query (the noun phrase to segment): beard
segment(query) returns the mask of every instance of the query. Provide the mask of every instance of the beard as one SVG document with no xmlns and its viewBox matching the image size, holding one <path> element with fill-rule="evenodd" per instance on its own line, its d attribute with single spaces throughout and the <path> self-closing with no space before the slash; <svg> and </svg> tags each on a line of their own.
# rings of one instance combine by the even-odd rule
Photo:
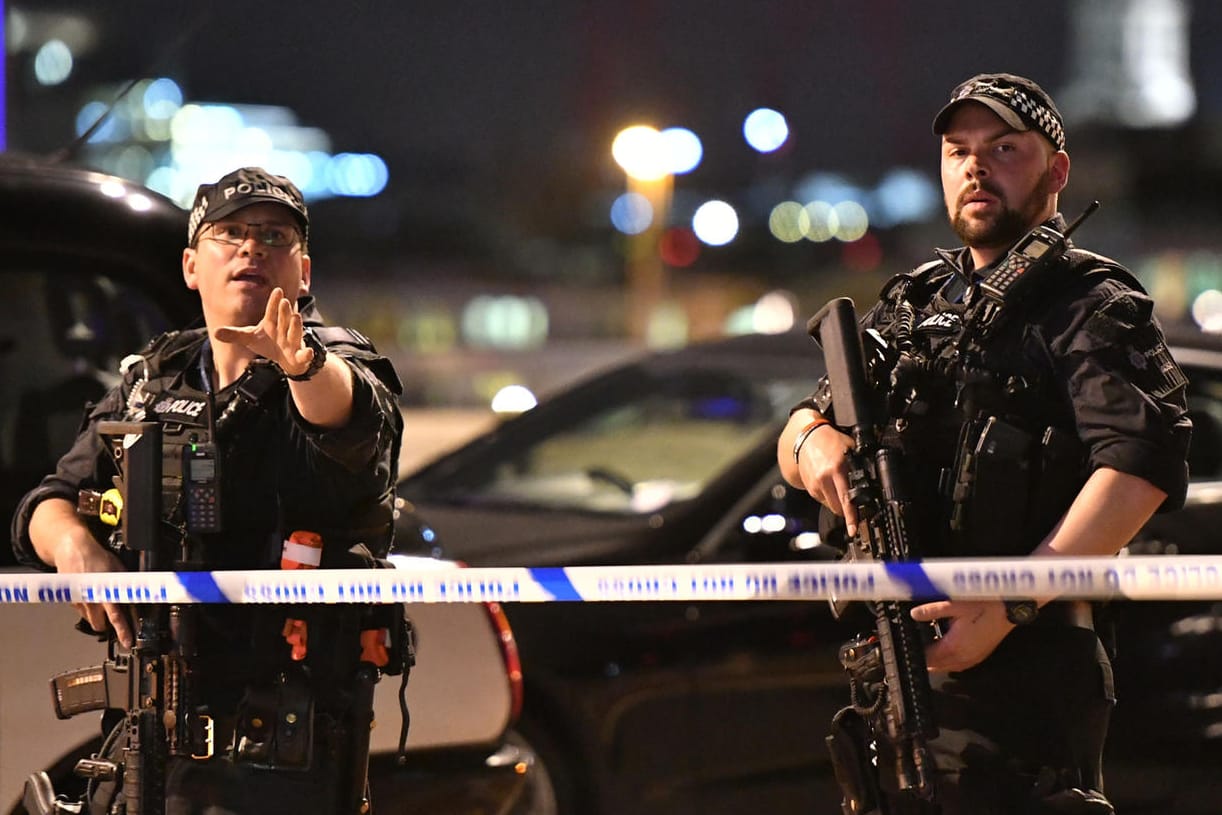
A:
<svg viewBox="0 0 1222 815">
<path fill-rule="evenodd" d="M 979 189 L 992 195 L 1000 201 L 1002 207 L 1001 212 L 989 219 L 970 221 L 963 215 L 963 200 L 973 189 L 962 194 L 950 219 L 951 226 L 964 245 L 975 248 L 998 248 L 1010 246 L 1034 227 L 1048 200 L 1048 190 L 1051 184 L 1051 170 L 1046 170 L 1041 176 L 1031 193 L 1016 208 L 1010 206 L 1002 191 L 986 182 L 979 184 Z"/>
</svg>

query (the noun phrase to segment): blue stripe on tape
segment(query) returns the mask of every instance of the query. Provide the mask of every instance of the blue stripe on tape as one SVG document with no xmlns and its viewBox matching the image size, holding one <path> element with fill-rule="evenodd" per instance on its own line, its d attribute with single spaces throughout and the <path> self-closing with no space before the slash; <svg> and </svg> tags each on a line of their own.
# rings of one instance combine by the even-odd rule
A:
<svg viewBox="0 0 1222 815">
<path fill-rule="evenodd" d="M 582 601 L 582 597 L 573 585 L 563 568 L 555 567 L 537 567 L 529 569 L 529 573 L 535 581 L 558 601 Z"/>
<path fill-rule="evenodd" d="M 886 572 L 890 578 L 909 587 L 913 600 L 926 601 L 947 600 L 948 596 L 936 588 L 921 564 L 913 562 L 889 562 L 884 564 Z"/>
<path fill-rule="evenodd" d="M 199 572 L 177 572 L 177 578 L 182 586 L 197 602 L 210 603 L 229 603 L 229 600 L 220 588 L 211 572 L 203 571 Z"/>
</svg>

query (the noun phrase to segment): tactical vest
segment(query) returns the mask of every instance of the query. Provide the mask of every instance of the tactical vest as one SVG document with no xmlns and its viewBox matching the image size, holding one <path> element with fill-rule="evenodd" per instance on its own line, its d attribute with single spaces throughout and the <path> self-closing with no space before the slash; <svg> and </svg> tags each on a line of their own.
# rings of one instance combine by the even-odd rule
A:
<svg viewBox="0 0 1222 815">
<path fill-rule="evenodd" d="M 1020 556 L 1028 554 L 1064 514 L 1088 476 L 1086 449 L 1077 438 L 1071 408 L 1053 385 L 1054 373 L 1047 350 L 1033 329 L 1050 305 L 1052 291 L 1096 275 L 1115 278 L 1141 292 L 1141 286 L 1124 268 L 1102 256 L 1071 248 L 1045 287 L 1016 307 L 995 316 L 986 338 L 974 320 L 981 310 L 973 308 L 973 294 L 946 256 L 888 281 L 866 322 L 877 329 L 888 345 L 871 367 L 871 377 L 890 418 L 882 441 L 903 450 L 910 480 L 921 492 L 924 556 Z"/>
<path fill-rule="evenodd" d="M 260 442 L 257 426 L 262 414 L 279 409 L 286 397 L 287 381 L 276 366 L 261 360 L 253 362 L 234 385 L 227 401 L 219 404 L 212 415 L 212 397 L 197 388 L 184 373 L 194 362 L 207 335 L 203 329 L 169 332 L 154 338 L 144 350 L 125 359 L 121 367 L 127 421 L 157 421 L 162 425 L 163 447 L 162 480 L 163 513 L 166 534 L 177 534 L 183 541 L 233 537 L 234 528 L 221 529 L 220 518 L 200 518 L 190 498 L 213 471 L 201 467 L 194 456 L 210 446 L 217 448 L 214 468 L 233 450 Z M 323 567 L 352 566 L 342 554 L 352 542 L 365 542 L 377 554 L 384 554 L 389 545 L 393 521 L 393 489 L 357 517 L 347 517 L 333 527 L 312 529 L 329 541 L 343 542 L 343 546 L 327 546 Z M 389 361 L 377 355 L 368 339 L 349 329 L 327 326 L 310 326 L 327 348 L 340 349 L 361 359 L 396 395 L 402 388 Z M 226 568 L 273 568 L 279 561 L 279 541 L 290 531 L 271 521 L 251 524 L 275 530 L 258 562 L 232 563 L 219 558 Z M 184 560 L 215 561 L 214 553 L 184 547 Z M 397 436 L 391 459 L 397 461 L 399 444 Z"/>
</svg>

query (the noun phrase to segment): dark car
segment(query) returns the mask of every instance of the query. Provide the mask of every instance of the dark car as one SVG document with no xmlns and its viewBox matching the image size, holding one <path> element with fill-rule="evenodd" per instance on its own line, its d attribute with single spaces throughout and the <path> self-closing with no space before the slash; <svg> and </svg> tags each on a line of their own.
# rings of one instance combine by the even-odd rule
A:
<svg viewBox="0 0 1222 815">
<path fill-rule="evenodd" d="M 819 535 L 816 504 L 784 483 L 775 465 L 776 439 L 791 406 L 809 392 L 821 371 L 817 348 L 809 336 L 748 336 L 655 354 L 588 379 L 406 478 L 399 487 L 417 525 L 427 525 L 450 556 L 474 566 L 564 566 L 796 561 L 838 557 Z M 587 815 L 667 815 L 758 812 L 840 813 L 824 740 L 832 714 L 849 699 L 836 651 L 852 632 L 833 621 L 824 602 L 642 602 L 614 603 L 513 604 L 507 607 L 529 675 L 521 730 L 538 751 L 566 812 Z M 1222 735 L 1221 609 L 1201 602 L 1112 604 L 1122 637 L 1116 668 L 1122 701 L 1117 711 L 1109 789 L 1121 812 L 1217 813 L 1216 748 Z M 1222 341 L 1194 336 L 1176 351 L 1191 377 L 1192 407 L 1197 426 L 1190 493 L 1186 509 L 1154 519 L 1130 549 L 1142 553 L 1222 553 L 1218 538 L 1222 403 Z"/>
<path fill-rule="evenodd" d="M 8 521 L 19 498 L 49 472 L 77 435 L 87 402 L 98 400 L 117 379 L 120 358 L 143 347 L 154 333 L 191 324 L 199 315 L 198 297 L 184 286 L 180 266 L 186 235 L 186 213 L 164 197 L 117 177 L 5 155 L 0 163 L 0 379 L 0 513 Z M 399 728 L 398 681 L 385 679 L 374 696 L 379 725 L 372 737 L 371 779 L 380 809 L 444 813 L 492 812 L 546 815 L 551 794 L 534 770 L 534 756 L 518 736 L 507 731 L 517 712 L 522 678 L 511 633 L 496 606 L 407 606 L 419 634 L 418 664 L 407 687 L 412 716 L 407 762 L 400 767 L 395 760 Z M 106 648 L 72 630 L 76 615 L 69 605 L 0 604 L 0 812 L 23 812 L 18 802 L 25 777 L 45 768 L 60 793 L 74 790 L 74 761 L 97 750 L 101 727 L 97 713 L 56 721 L 47 682 L 52 674 L 101 663 Z M 8 543 L 0 548 L 0 570 L 18 571 Z"/>
</svg>

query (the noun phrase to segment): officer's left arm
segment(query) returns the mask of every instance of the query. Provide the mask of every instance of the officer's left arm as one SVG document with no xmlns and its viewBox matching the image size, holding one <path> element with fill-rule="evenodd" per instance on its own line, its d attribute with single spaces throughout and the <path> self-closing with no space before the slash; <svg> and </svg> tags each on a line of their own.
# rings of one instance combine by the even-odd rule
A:
<svg viewBox="0 0 1222 815">
<path fill-rule="evenodd" d="M 1168 494 L 1142 478 L 1108 468 L 1100 468 L 1093 473 L 1061 521 L 1032 553 L 1031 557 L 1081 557 L 1114 555 L 1132 538 L 1165 500 Z M 1007 618 L 1004 604 L 999 600 L 943 601 L 921 605 L 911 611 L 917 621 L 952 620 L 947 634 L 927 649 L 926 659 L 931 671 L 958 671 L 972 667 L 987 657 L 1015 626 Z M 1036 598 L 1041 607 L 1056 598 Z"/>
</svg>

